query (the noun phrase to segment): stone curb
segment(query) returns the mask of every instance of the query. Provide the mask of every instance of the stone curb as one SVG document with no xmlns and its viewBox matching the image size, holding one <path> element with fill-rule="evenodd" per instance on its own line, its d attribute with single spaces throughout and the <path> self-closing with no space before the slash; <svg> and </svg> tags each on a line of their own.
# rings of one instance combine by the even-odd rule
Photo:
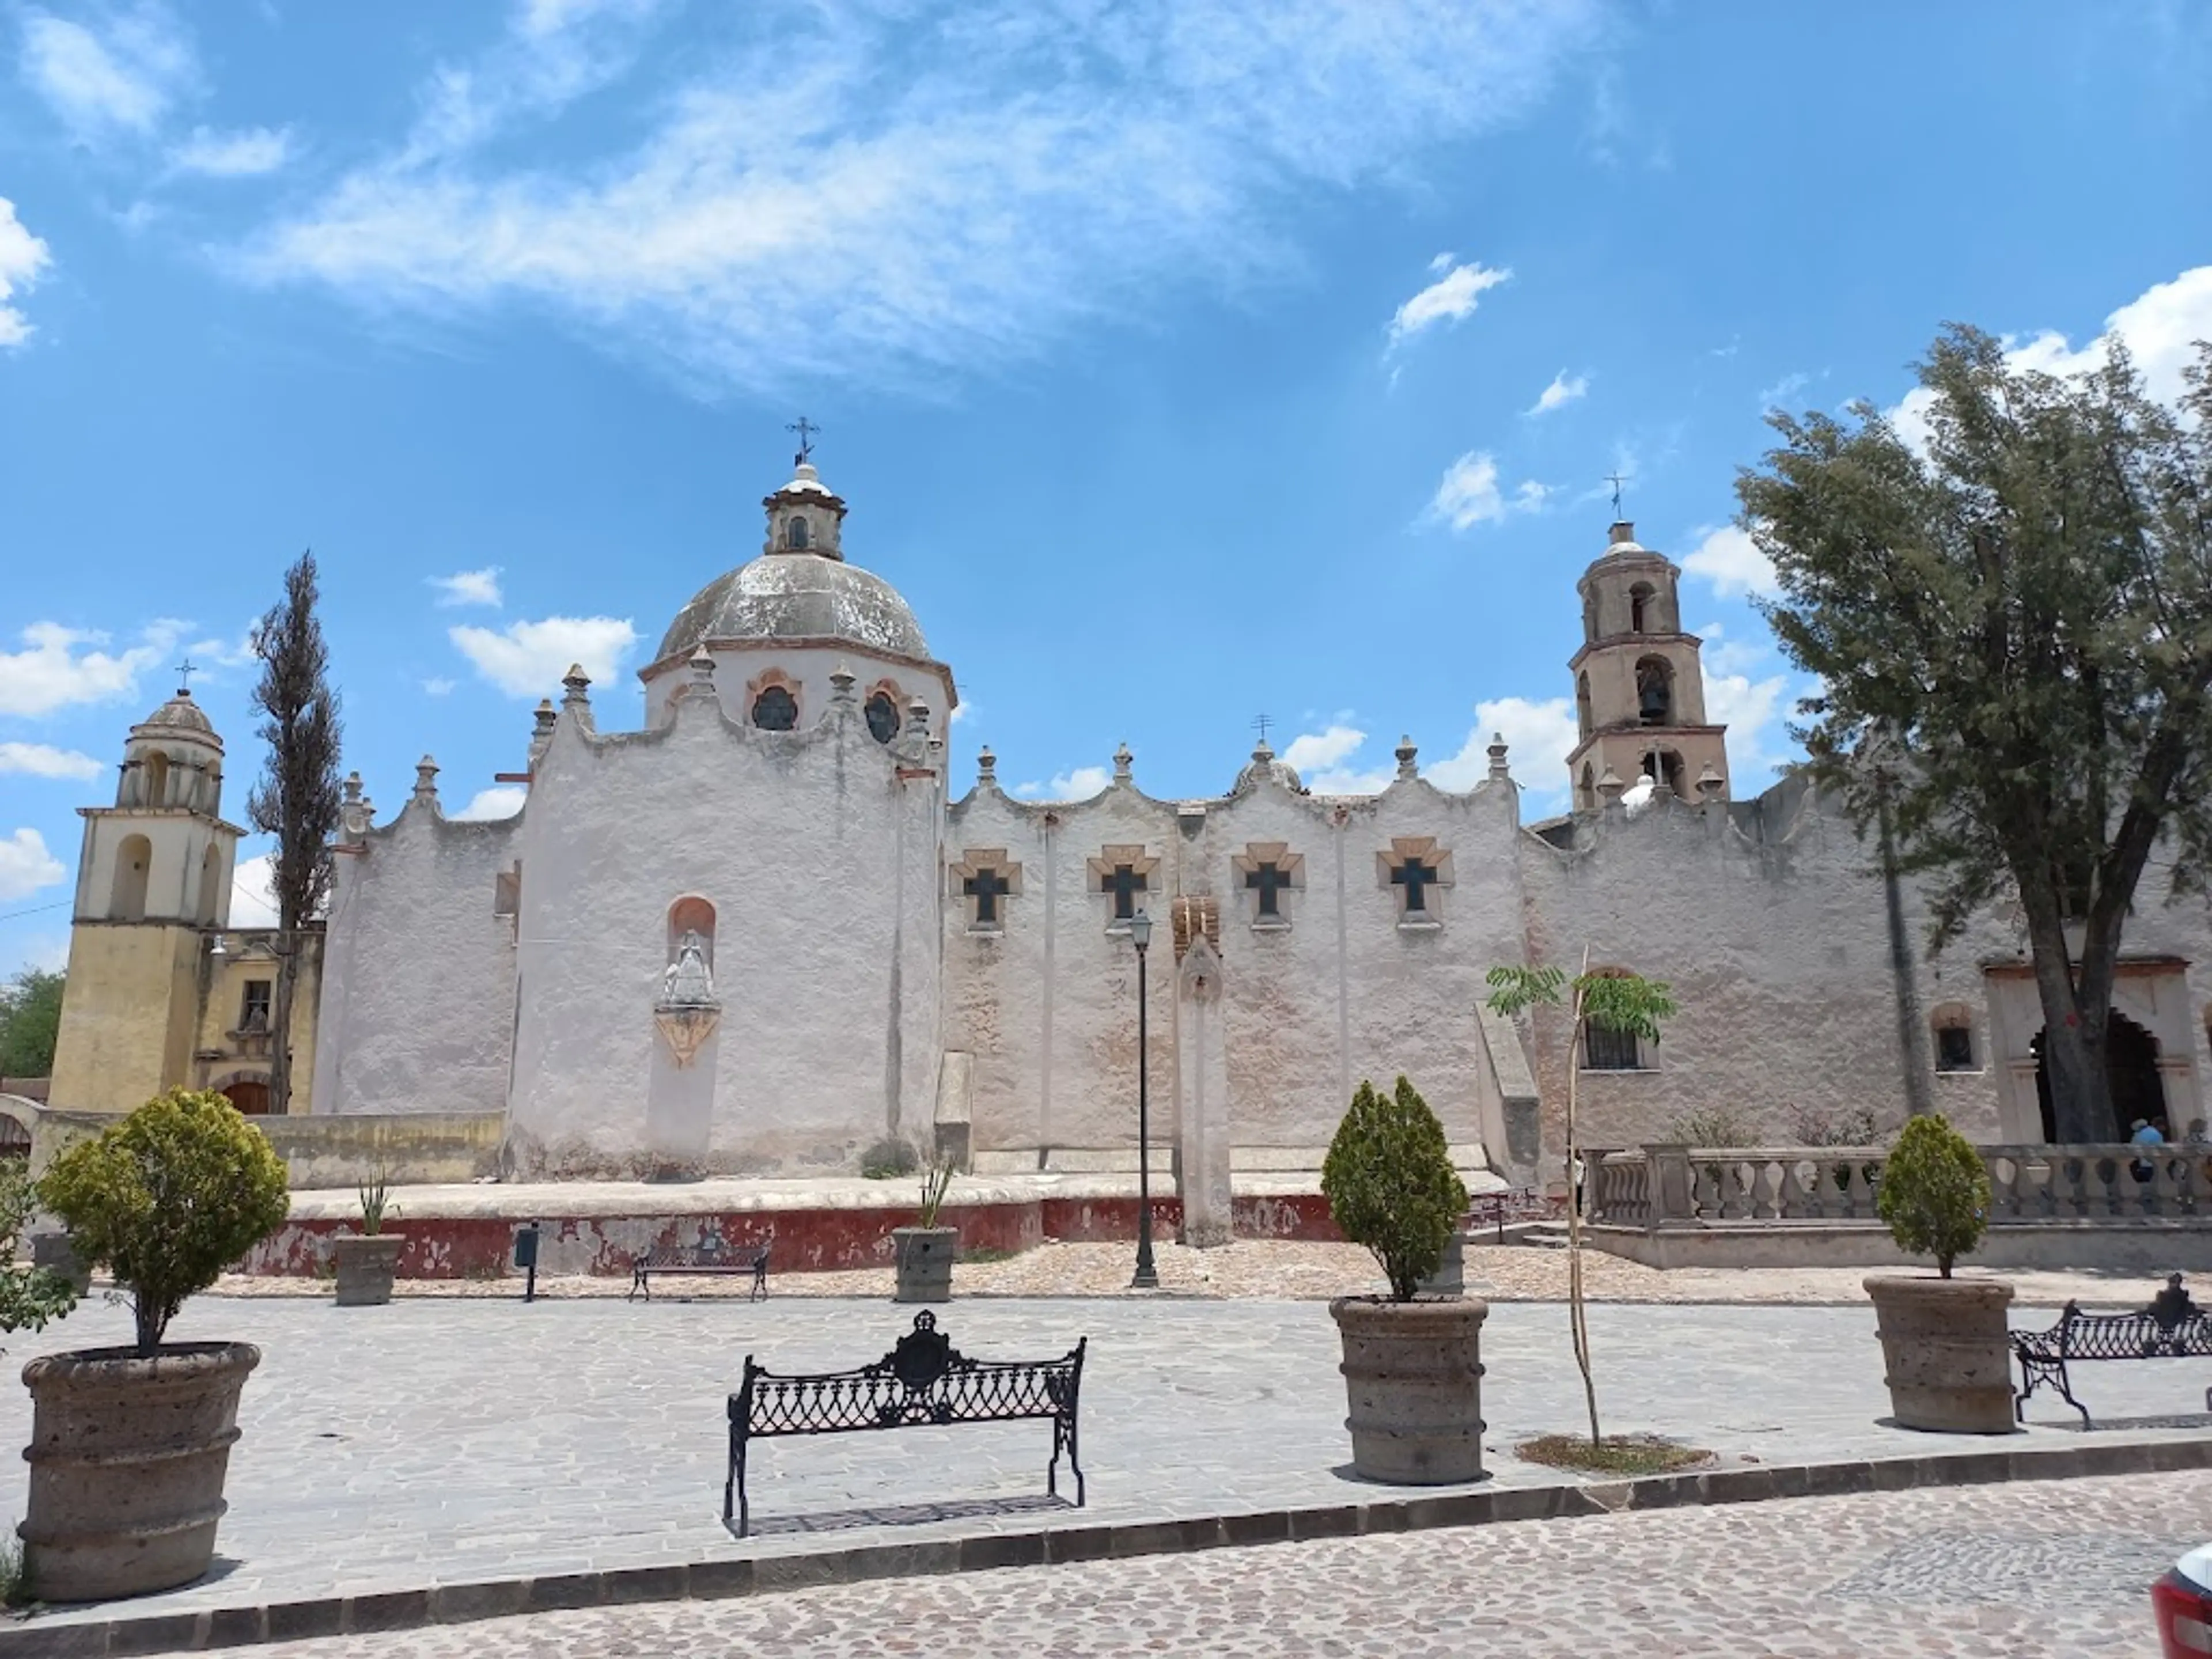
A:
<svg viewBox="0 0 2212 1659">
<path fill-rule="evenodd" d="M 531 1613 L 684 1599 L 711 1600 L 882 1578 L 1054 1564 L 1642 1510 L 1978 1484 L 2212 1470 L 2212 1436 L 2200 1438 L 2021 1450 L 1990 1449 L 1826 1463 L 1755 1466 L 1599 1483 L 1503 1488 L 1176 1520 L 1135 1521 L 909 1543 L 880 1543 L 796 1556 L 713 1559 L 64 1624 L 31 1620 L 0 1631 L 0 1659 L 96 1659 L 409 1629 Z"/>
</svg>

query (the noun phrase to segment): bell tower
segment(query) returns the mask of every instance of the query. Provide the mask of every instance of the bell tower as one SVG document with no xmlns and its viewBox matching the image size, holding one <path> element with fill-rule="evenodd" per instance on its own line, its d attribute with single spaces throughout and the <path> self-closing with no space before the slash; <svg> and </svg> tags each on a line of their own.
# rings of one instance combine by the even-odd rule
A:
<svg viewBox="0 0 2212 1659">
<path fill-rule="evenodd" d="M 1679 607 L 1679 568 L 1663 556 L 1636 543 L 1633 525 L 1624 520 L 1612 524 L 1607 552 L 1589 566 L 1577 586 L 1583 600 L 1584 641 L 1568 665 L 1575 678 L 1579 742 L 1568 758 L 1576 811 L 1595 811 L 1643 775 L 1680 798 L 1725 799 L 1729 793 L 1724 726 L 1707 723 L 1698 637 L 1683 631 Z"/>
<path fill-rule="evenodd" d="M 223 744 L 186 689 L 129 731 L 112 806 L 79 808 L 84 824 L 75 899 L 68 975 L 51 1093 L 52 1104 L 68 1110 L 128 1110 L 167 1087 L 191 1081 L 202 996 L 204 940 L 228 927 L 239 828 L 221 819 Z"/>
</svg>

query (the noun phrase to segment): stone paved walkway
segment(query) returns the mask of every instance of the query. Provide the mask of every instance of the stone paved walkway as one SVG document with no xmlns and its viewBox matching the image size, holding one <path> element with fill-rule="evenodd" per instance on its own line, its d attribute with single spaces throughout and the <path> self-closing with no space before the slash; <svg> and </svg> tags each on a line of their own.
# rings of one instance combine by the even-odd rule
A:
<svg viewBox="0 0 2212 1659">
<path fill-rule="evenodd" d="M 955 1302 L 939 1314 L 955 1345 L 982 1357 L 1057 1354 L 1089 1335 L 1082 1433 L 1091 1507 L 1038 1510 L 1049 1429 L 1028 1423 L 767 1443 L 755 1459 L 756 1535 L 740 1544 L 720 1525 L 726 1397 L 748 1350 L 777 1370 L 832 1369 L 878 1357 L 908 1323 L 909 1310 L 860 1301 L 471 1303 L 424 1300 L 343 1310 L 325 1301 L 203 1297 L 189 1304 L 172 1338 L 252 1340 L 265 1355 L 244 1397 L 216 1576 L 175 1594 L 57 1619 L 143 1613 L 884 1542 L 912 1542 L 1048 1526 L 1234 1514 L 1400 1495 L 1348 1480 L 1337 1335 L 1324 1308 L 1308 1303 L 1042 1300 Z M 1601 1401 L 1611 1426 L 1680 1435 L 1735 1463 L 1832 1462 L 1990 1449 L 1985 1439 L 1917 1435 L 1881 1425 L 1887 1405 L 1869 1307 L 1610 1307 L 1591 1310 Z M 1511 1456 L 1516 1441 L 1581 1420 L 1562 1306 L 1496 1306 L 1483 1337 L 1491 1467 L 1503 1487 L 1573 1480 Z M 2082 1383 L 2109 1436 L 2202 1436 L 2209 1364 L 2179 1362 L 2098 1367 Z M 125 1340 L 126 1310 L 94 1302 L 36 1338 L 16 1338 L 9 1357 Z M 2010 1449 L 2083 1443 L 2070 1411 L 2045 1397 Z M 0 1445 L 27 1443 L 27 1395 L 0 1389 Z M 21 1514 L 27 1471 L 14 1458 L 0 1462 L 0 1517 Z"/>
<path fill-rule="evenodd" d="M 1163 1653 L 1295 1659 L 1373 1654 L 1399 1659 L 1589 1659 L 1595 1656 L 1905 1659 L 1905 1656 L 2138 1656 L 2154 1651 L 2148 1583 L 2212 1530 L 2212 1476 L 2188 1474 L 1976 1487 L 1567 1520 L 828 1587 L 749 1600 L 550 1613 L 408 1632 L 283 1644 L 254 1650 L 272 1659 L 721 1659 L 721 1656 L 1046 1655 L 1091 1659 Z"/>
<path fill-rule="evenodd" d="M 1162 1289 L 1174 1295 L 1214 1298 L 1315 1299 L 1381 1291 L 1388 1288 L 1365 1249 L 1342 1243 L 1249 1239 L 1205 1251 L 1164 1243 L 1158 1252 Z M 1863 1267 L 1660 1270 L 1594 1251 L 1584 1259 L 1589 1295 L 1595 1301 L 1864 1304 Z M 1133 1248 L 1129 1243 L 1056 1243 L 997 1261 L 962 1262 L 956 1269 L 956 1290 L 962 1297 L 1128 1296 Z M 1566 1254 L 1550 1249 L 1477 1244 L 1466 1252 L 1468 1291 L 1495 1301 L 1559 1301 L 1566 1296 Z M 2075 1299 L 2089 1307 L 2141 1308 L 2160 1286 L 2142 1273 L 2012 1270 L 1988 1273 L 1969 1267 L 1962 1274 L 2000 1279 L 2014 1287 L 2017 1305 L 2057 1309 Z M 884 1268 L 775 1275 L 775 1287 L 781 1296 L 889 1297 L 894 1274 Z M 509 1298 L 519 1294 L 519 1279 L 402 1280 L 397 1293 L 406 1297 Z M 329 1297 L 330 1285 L 314 1279 L 234 1275 L 222 1282 L 225 1295 Z M 627 1277 L 540 1277 L 541 1297 L 623 1297 L 630 1286 Z M 743 1280 L 657 1279 L 654 1295 L 745 1297 Z"/>
</svg>

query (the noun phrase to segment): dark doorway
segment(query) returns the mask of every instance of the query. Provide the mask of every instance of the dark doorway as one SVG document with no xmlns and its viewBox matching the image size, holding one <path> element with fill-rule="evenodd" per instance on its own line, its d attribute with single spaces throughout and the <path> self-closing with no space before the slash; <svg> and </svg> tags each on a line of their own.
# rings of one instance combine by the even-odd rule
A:
<svg viewBox="0 0 2212 1659">
<path fill-rule="evenodd" d="M 241 1079 L 227 1085 L 222 1092 L 242 1115 L 267 1115 L 270 1107 L 270 1092 L 267 1083 L 258 1080 Z"/>
<path fill-rule="evenodd" d="M 2106 1068 L 2117 1122 L 2103 1138 L 2108 1140 L 2125 1140 L 2137 1118 L 2156 1124 L 2171 1139 L 2172 1134 L 2158 1065 L 2158 1042 L 2145 1028 L 2116 1012 L 2108 1017 Z M 2043 1133 L 2046 1142 L 2056 1142 L 2055 1116 L 2043 1035 L 2039 1031 L 2031 1046 L 2037 1060 L 2037 1093 Z"/>
</svg>

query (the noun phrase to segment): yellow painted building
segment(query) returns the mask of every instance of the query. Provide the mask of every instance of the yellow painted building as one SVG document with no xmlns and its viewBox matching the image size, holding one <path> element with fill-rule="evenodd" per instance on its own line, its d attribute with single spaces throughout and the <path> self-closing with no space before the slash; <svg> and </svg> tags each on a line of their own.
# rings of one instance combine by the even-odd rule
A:
<svg viewBox="0 0 2212 1659">
<path fill-rule="evenodd" d="M 247 1113 L 270 1110 L 267 1080 L 272 1040 L 268 1028 L 277 968 L 276 931 L 230 927 L 231 895 L 240 828 L 220 817 L 224 745 L 187 690 L 182 690 L 130 732 L 113 805 L 79 809 L 85 821 L 61 1024 L 48 1102 L 56 1110 L 126 1111 L 176 1085 L 220 1090 Z M 293 1017 L 291 1113 L 307 1111 L 323 940 L 319 928 L 303 935 Z"/>
</svg>

